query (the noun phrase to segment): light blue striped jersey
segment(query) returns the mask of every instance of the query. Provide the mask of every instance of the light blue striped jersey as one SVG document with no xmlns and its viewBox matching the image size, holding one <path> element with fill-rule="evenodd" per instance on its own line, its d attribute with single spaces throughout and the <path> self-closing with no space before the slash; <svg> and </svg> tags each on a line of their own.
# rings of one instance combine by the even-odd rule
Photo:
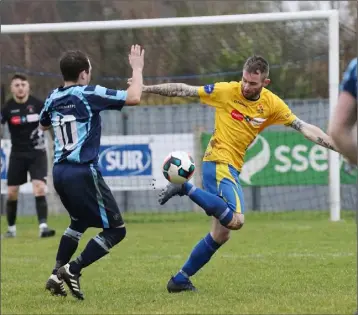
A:
<svg viewBox="0 0 358 315">
<path fill-rule="evenodd" d="M 345 91 L 349 93 L 355 98 L 357 98 L 357 58 L 354 58 L 349 64 L 344 73 L 342 82 L 340 87 L 341 91 Z"/>
<path fill-rule="evenodd" d="M 87 86 L 76 85 L 67 87 L 60 87 L 54 90 L 47 98 L 43 109 L 40 115 L 40 124 L 46 127 L 53 125 L 55 136 L 55 145 L 54 164 L 64 161 L 83 164 L 86 163 L 97 163 L 100 144 L 101 132 L 101 122 L 100 111 L 110 109 L 121 110 L 125 103 L 127 96 L 127 91 L 108 89 L 98 85 L 89 85 Z"/>
</svg>

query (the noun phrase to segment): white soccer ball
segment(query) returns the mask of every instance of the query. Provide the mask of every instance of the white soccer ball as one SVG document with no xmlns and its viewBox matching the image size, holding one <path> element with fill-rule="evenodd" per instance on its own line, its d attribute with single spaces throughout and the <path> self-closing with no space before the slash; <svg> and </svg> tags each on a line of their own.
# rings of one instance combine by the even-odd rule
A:
<svg viewBox="0 0 358 315">
<path fill-rule="evenodd" d="M 181 151 L 176 151 L 171 153 L 165 158 L 162 169 L 165 178 L 172 183 L 177 184 L 182 184 L 188 181 L 193 176 L 195 169 L 195 164 L 193 159 L 188 152 Z"/>
</svg>

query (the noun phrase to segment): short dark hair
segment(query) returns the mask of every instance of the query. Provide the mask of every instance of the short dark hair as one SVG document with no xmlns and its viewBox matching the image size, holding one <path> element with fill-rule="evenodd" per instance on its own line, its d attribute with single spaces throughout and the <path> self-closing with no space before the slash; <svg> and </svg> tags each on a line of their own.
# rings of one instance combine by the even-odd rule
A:
<svg viewBox="0 0 358 315">
<path fill-rule="evenodd" d="M 17 79 L 19 79 L 23 81 L 28 81 L 27 76 L 25 74 L 19 73 L 15 73 L 11 79 L 11 82 Z"/>
<path fill-rule="evenodd" d="M 253 56 L 249 57 L 246 61 L 243 68 L 244 70 L 250 73 L 258 74 L 259 71 L 262 74 L 265 79 L 269 76 L 269 64 L 263 57 L 256 55 Z"/>
<path fill-rule="evenodd" d="M 82 52 L 78 50 L 72 50 L 64 53 L 60 60 L 60 68 L 64 81 L 77 81 L 80 74 L 83 71 L 89 72 L 90 64 L 87 55 Z"/>
</svg>

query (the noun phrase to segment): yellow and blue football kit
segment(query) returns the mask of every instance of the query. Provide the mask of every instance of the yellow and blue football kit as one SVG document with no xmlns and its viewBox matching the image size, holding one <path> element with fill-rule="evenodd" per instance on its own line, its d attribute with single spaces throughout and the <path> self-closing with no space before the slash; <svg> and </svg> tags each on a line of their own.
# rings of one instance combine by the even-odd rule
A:
<svg viewBox="0 0 358 315">
<path fill-rule="evenodd" d="M 291 124 L 296 118 L 287 105 L 277 96 L 266 89 L 262 90 L 260 97 L 257 101 L 250 101 L 244 98 L 241 92 L 241 82 L 223 82 L 204 86 L 199 88 L 199 95 L 202 103 L 215 107 L 215 130 L 207 147 L 203 160 L 202 170 L 203 184 L 203 190 L 196 187 L 188 182 L 183 185 L 184 189 L 183 194 L 188 195 L 190 199 L 203 208 L 207 214 L 216 217 L 222 225 L 227 227 L 233 218 L 234 212 L 243 214 L 245 209 L 243 191 L 238 178 L 244 162 L 244 157 L 247 149 L 261 131 L 268 126 L 274 124 Z M 169 292 L 177 292 L 191 290 L 196 290 L 189 279 L 208 262 L 222 244 L 217 242 L 209 232 L 193 249 L 188 259 L 178 273 L 169 280 L 167 287 Z"/>
<path fill-rule="evenodd" d="M 202 103 L 215 107 L 215 129 L 207 147 L 203 160 L 203 183 L 204 189 L 211 193 L 221 196 L 227 203 L 230 209 L 239 213 L 244 213 L 244 200 L 241 186 L 239 180 L 239 174 L 242 168 L 246 151 L 249 146 L 260 132 L 269 125 L 278 124 L 291 124 L 296 118 L 287 105 L 280 98 L 270 91 L 264 88 L 258 100 L 254 101 L 247 100 L 241 93 L 241 82 L 222 82 L 214 84 L 203 86 L 199 88 L 199 95 Z"/>
</svg>

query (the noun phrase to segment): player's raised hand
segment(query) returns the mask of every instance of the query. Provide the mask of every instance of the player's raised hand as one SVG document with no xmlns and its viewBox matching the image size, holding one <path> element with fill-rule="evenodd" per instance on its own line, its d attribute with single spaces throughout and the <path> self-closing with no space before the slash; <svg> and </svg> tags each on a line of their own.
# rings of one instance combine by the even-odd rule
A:
<svg viewBox="0 0 358 315">
<path fill-rule="evenodd" d="M 126 105 L 136 105 L 140 103 L 141 97 L 143 90 L 143 78 L 144 56 L 144 50 L 138 45 L 132 45 L 131 50 L 129 56 L 129 62 L 132 68 L 132 74 L 131 83 L 127 90 L 127 94 Z"/>
<path fill-rule="evenodd" d="M 140 45 L 133 45 L 132 44 L 131 49 L 129 56 L 129 62 L 133 70 L 135 69 L 139 69 L 142 70 L 144 66 L 144 56 L 145 52 L 144 49 L 142 49 Z"/>
</svg>

